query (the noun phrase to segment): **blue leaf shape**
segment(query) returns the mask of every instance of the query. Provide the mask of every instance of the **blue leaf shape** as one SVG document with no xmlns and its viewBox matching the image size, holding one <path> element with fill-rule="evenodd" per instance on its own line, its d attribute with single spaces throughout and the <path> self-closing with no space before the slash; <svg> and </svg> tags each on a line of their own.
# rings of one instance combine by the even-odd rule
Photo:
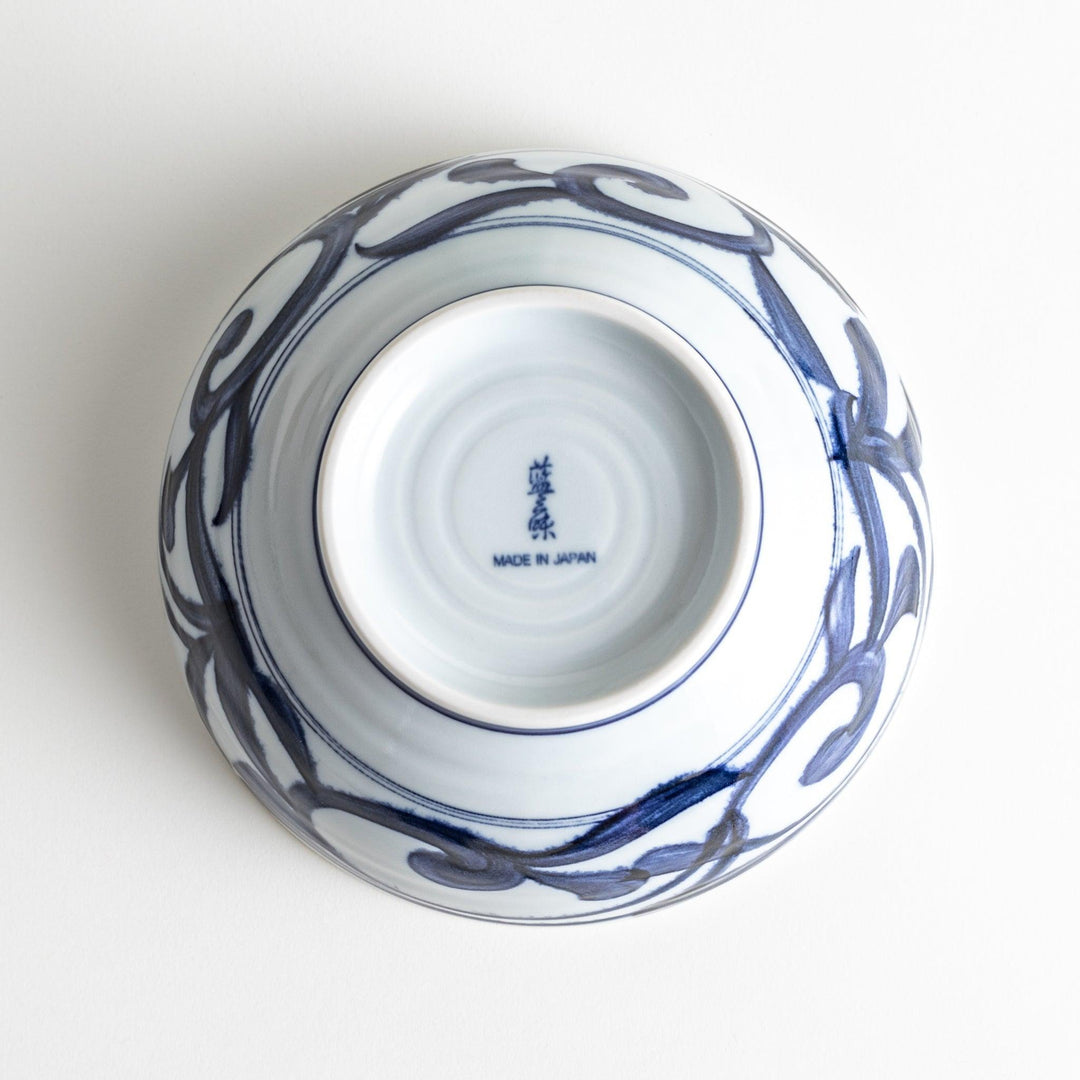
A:
<svg viewBox="0 0 1080 1080">
<path fill-rule="evenodd" d="M 595 186 L 595 181 L 603 179 L 614 179 L 624 181 L 630 186 L 644 193 L 664 198 L 685 201 L 690 197 L 685 190 L 667 178 L 640 169 L 610 164 L 589 164 L 585 163 L 556 170 L 552 175 L 557 181 L 570 180 L 575 186 L 583 181 L 591 187 Z"/>
<path fill-rule="evenodd" d="M 574 893 L 580 900 L 593 901 L 613 899 L 638 890 L 648 879 L 648 874 L 623 868 L 606 871 L 559 873 L 530 872 L 529 877 L 540 884 Z"/>
<path fill-rule="evenodd" d="M 833 679 L 828 697 L 844 686 L 853 683 L 859 686 L 859 702 L 851 721 L 829 733 L 799 778 L 800 785 L 808 786 L 825 779 L 847 759 L 859 744 L 877 704 L 884 676 L 884 653 L 877 649 L 860 645 L 848 655 L 843 666 Z"/>
<path fill-rule="evenodd" d="M 691 868 L 701 855 L 702 847 L 700 843 L 683 843 L 654 848 L 647 852 L 633 863 L 633 868 L 644 872 L 651 876 L 679 872 Z"/>
<path fill-rule="evenodd" d="M 801 785 L 808 786 L 823 780 L 839 767 L 853 751 L 860 740 L 862 728 L 851 730 L 847 727 L 840 727 L 829 735 L 806 767 L 799 781 Z"/>
<path fill-rule="evenodd" d="M 498 891 L 514 887 L 526 879 L 524 875 L 506 859 L 495 857 L 484 859 L 482 855 L 466 851 L 455 852 L 456 858 L 449 857 L 443 852 L 420 849 L 410 853 L 407 858 L 408 865 L 417 873 L 431 881 L 454 888 L 473 891 Z M 470 854 L 474 856 L 475 861 L 469 862 Z"/>
<path fill-rule="evenodd" d="M 838 567 L 827 592 L 824 610 L 828 666 L 832 667 L 840 660 L 850 647 L 854 629 L 855 611 L 855 576 L 860 550 L 857 545 Z"/>
<path fill-rule="evenodd" d="M 770 322 L 793 360 L 808 378 L 834 392 L 839 388 L 825 359 L 805 324 L 792 303 L 770 272 L 760 254 L 749 255 L 755 284 Z"/>
<path fill-rule="evenodd" d="M 913 546 L 908 545 L 903 552 L 898 563 L 891 606 L 882 634 L 883 639 L 887 638 L 901 617 L 908 614 L 916 615 L 919 609 L 921 590 L 921 575 L 916 552 Z"/>
<path fill-rule="evenodd" d="M 856 358 L 859 376 L 859 425 L 864 428 L 884 428 L 888 402 L 886 377 L 880 354 L 872 338 L 861 320 L 853 317 L 848 319 L 845 329 Z"/>
<path fill-rule="evenodd" d="M 452 169 L 447 174 L 447 178 L 454 181 L 470 183 L 493 183 L 503 181 L 550 180 L 550 175 L 519 166 L 513 158 L 488 158 L 467 162 Z"/>
<path fill-rule="evenodd" d="M 921 468 L 922 462 L 922 451 L 920 431 L 913 415 L 909 414 L 909 417 L 897 440 L 896 459 L 903 464 L 903 470 L 912 474 L 917 474 Z"/>
</svg>

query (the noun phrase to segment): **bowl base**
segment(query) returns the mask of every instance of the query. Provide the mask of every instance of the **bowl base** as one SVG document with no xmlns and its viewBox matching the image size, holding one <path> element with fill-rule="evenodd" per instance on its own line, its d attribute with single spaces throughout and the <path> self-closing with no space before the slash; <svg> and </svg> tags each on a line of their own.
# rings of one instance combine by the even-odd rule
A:
<svg viewBox="0 0 1080 1080">
<path fill-rule="evenodd" d="M 641 310 L 599 294 L 561 287 L 527 286 L 481 293 L 437 311 L 401 333 L 372 360 L 348 393 L 331 427 L 320 466 L 316 513 L 322 563 L 339 610 L 371 658 L 416 697 L 458 718 L 518 730 L 555 730 L 598 723 L 631 712 L 676 684 L 712 650 L 736 611 L 752 575 L 760 524 L 760 486 L 754 452 L 738 409 L 718 375 L 684 339 Z"/>
</svg>

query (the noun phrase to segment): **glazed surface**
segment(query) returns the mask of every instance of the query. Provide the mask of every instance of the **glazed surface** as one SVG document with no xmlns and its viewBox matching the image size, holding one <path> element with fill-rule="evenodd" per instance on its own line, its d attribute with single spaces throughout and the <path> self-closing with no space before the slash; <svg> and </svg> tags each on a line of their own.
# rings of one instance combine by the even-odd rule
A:
<svg viewBox="0 0 1080 1080">
<path fill-rule="evenodd" d="M 902 387 L 849 298 L 802 249 L 750 210 L 690 178 L 623 161 L 553 152 L 528 152 L 437 164 L 378 187 L 327 216 L 291 244 L 250 286 L 216 332 L 184 399 L 171 439 L 161 498 L 160 556 L 167 606 L 192 693 L 209 729 L 236 770 L 277 816 L 315 848 L 370 881 L 424 903 L 476 916 L 527 921 L 587 920 L 643 910 L 711 887 L 775 848 L 837 792 L 876 739 L 904 683 L 925 611 L 931 564 L 918 431 Z M 319 465 L 332 420 L 365 365 L 401 331 L 443 306 L 487 290 L 534 284 L 589 290 L 637 307 L 681 334 L 722 378 L 745 420 L 760 470 L 763 513 L 758 558 L 744 601 L 722 640 L 686 680 L 631 715 L 589 730 L 539 733 L 490 730 L 445 714 L 390 678 L 362 651 L 334 602 L 321 565 L 312 515 Z"/>
</svg>

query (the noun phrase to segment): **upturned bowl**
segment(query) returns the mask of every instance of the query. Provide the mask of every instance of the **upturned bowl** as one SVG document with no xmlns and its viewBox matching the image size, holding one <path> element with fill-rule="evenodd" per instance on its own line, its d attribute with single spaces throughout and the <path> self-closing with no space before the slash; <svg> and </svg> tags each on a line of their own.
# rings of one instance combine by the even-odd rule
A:
<svg viewBox="0 0 1080 1080">
<path fill-rule="evenodd" d="M 907 678 L 923 625 L 932 564 L 918 430 L 904 389 L 850 297 L 803 248 L 755 212 L 711 187 L 674 172 L 603 155 L 532 151 L 470 157 L 423 168 L 370 190 L 319 220 L 266 266 L 223 318 L 186 390 L 169 444 L 160 504 L 160 566 L 168 614 L 189 686 L 208 729 L 241 778 L 276 816 L 314 849 L 374 884 L 426 905 L 475 917 L 535 923 L 589 921 L 649 910 L 715 886 L 774 851 L 832 798 L 873 747 Z"/>
</svg>

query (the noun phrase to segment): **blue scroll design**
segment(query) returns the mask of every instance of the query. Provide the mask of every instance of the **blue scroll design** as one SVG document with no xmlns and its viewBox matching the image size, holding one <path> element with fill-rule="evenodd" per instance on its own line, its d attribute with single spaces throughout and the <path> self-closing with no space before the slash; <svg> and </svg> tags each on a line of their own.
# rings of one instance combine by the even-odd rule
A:
<svg viewBox="0 0 1080 1080">
<path fill-rule="evenodd" d="M 451 890 L 506 890 L 528 881 L 568 892 L 585 901 L 615 901 L 661 876 L 666 880 L 639 900 L 652 899 L 694 877 L 694 890 L 720 879 L 738 858 L 774 842 L 777 836 L 754 833 L 745 804 L 774 761 L 820 707 L 842 688 L 855 686 L 856 702 L 849 720 L 828 734 L 801 771 L 800 784 L 816 785 L 837 771 L 860 746 L 878 704 L 885 675 L 885 644 L 904 615 L 918 616 L 924 603 L 928 542 L 915 491 L 924 503 L 919 430 L 906 400 L 907 419 L 898 437 L 887 432 L 888 388 L 879 352 L 859 317 L 850 317 L 845 328 L 859 375 L 856 393 L 840 388 L 815 341 L 766 264 L 774 240 L 765 224 L 744 208 L 748 233 L 723 233 L 689 225 L 622 201 L 602 189 L 613 180 L 663 200 L 687 200 L 688 193 L 668 178 L 622 164 L 584 163 L 544 172 L 521 167 L 513 158 L 496 156 L 415 171 L 357 198 L 312 227 L 279 256 L 313 243 L 319 254 L 264 330 L 252 336 L 253 311 L 245 307 L 221 329 L 193 387 L 189 412 L 190 442 L 165 469 L 160 502 L 159 559 L 168 616 L 185 653 L 186 682 L 206 723 L 215 698 L 247 760 L 233 765 L 261 799 L 313 846 L 346 862 L 312 824 L 317 809 L 338 810 L 408 837 L 418 845 L 407 858 L 412 871 Z M 562 199 L 611 219 L 712 247 L 747 259 L 768 327 L 793 363 L 828 402 L 829 449 L 850 495 L 862 537 L 837 564 L 825 595 L 817 648 L 824 646 L 825 665 L 746 764 L 721 764 L 671 779 L 605 817 L 568 842 L 529 850 L 501 844 L 473 831 L 373 798 L 340 790 L 320 778 L 303 719 L 276 681 L 260 667 L 244 628 L 240 604 L 214 546 L 213 531 L 236 514 L 251 460 L 255 391 L 284 342 L 311 313 L 350 253 L 392 262 L 445 239 L 501 210 Z M 463 199 L 384 240 L 364 246 L 358 232 L 412 186 L 441 172 L 462 187 Z M 578 869 L 583 863 L 627 848 L 686 810 L 714 796 L 723 799 L 716 821 L 700 841 L 657 845 L 614 869 Z M 893 573 L 875 477 L 891 486 L 909 511 L 915 542 L 902 550 Z M 298 780 L 280 780 L 255 729 L 263 717 L 295 768 Z M 855 579 L 861 561 L 868 570 L 870 601 L 865 631 L 856 639 Z M 183 588 L 169 567 L 178 531 L 183 529 L 189 581 Z M 210 442 L 224 424 L 222 468 L 211 478 Z"/>
</svg>

